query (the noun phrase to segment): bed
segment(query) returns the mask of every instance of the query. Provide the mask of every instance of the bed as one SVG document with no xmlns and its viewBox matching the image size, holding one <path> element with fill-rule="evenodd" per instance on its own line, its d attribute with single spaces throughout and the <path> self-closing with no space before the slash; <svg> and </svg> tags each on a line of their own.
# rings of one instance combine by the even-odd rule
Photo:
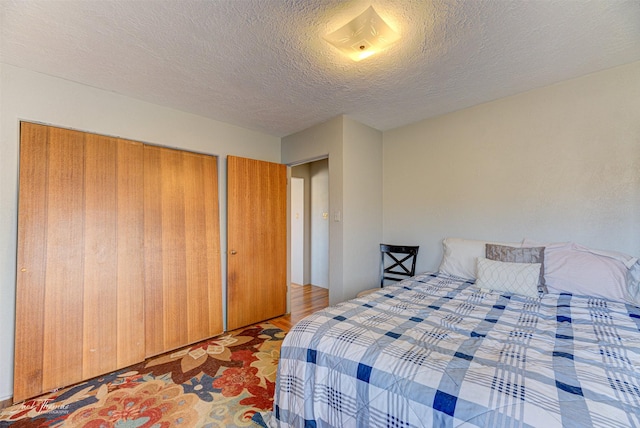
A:
<svg viewBox="0 0 640 428">
<path fill-rule="evenodd" d="M 465 239 L 459 247 L 445 240 L 445 254 L 438 272 L 421 274 L 369 295 L 335 305 L 301 320 L 286 337 L 281 349 L 271 425 L 282 427 L 452 427 L 464 426 L 497 427 L 640 427 L 640 307 L 637 303 L 639 261 L 631 256 L 594 251 L 571 243 L 549 244 L 539 247 L 547 260 L 500 262 L 499 267 L 526 269 L 540 273 L 526 283 L 537 288 L 533 295 L 517 283 L 518 291 L 488 288 L 487 277 L 478 264 L 486 258 L 486 242 L 473 242 L 475 253 Z M 522 278 L 510 271 L 499 282 L 522 282 Z M 474 263 L 476 278 L 464 278 L 464 269 L 471 269 Z M 512 247 L 532 248 L 523 242 Z"/>
</svg>

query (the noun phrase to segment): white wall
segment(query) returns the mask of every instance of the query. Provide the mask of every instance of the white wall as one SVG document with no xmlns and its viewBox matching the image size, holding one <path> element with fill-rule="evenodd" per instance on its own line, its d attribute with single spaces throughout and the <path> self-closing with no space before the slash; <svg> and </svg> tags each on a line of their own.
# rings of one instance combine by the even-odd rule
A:
<svg viewBox="0 0 640 428">
<path fill-rule="evenodd" d="M 108 92 L 25 70 L 0 63 L 0 181 L 0 267 L 0 300 L 2 307 L 0 317 L 0 401 L 9 398 L 12 394 L 13 350 L 14 335 L 17 212 L 19 121 L 34 121 L 96 133 L 115 136 L 154 144 L 211 154 L 219 156 L 219 169 L 223 282 L 226 287 L 226 158 L 228 154 L 280 163 L 280 138 L 270 136 L 175 110 L 154 105 Z"/>
<path fill-rule="evenodd" d="M 572 240 L 592 247 L 622 251 L 636 256 L 640 256 L 640 62 L 631 64 L 456 112 L 384 133 L 384 240 L 397 243 L 421 245 L 417 271 L 437 269 L 442 254 L 440 241 L 446 236 L 517 241 L 525 237 L 540 240 Z"/>
</svg>

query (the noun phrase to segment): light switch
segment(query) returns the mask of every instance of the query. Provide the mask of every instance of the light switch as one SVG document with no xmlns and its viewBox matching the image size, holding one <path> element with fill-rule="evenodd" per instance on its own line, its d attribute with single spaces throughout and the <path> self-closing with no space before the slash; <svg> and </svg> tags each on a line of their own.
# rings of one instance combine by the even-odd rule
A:
<svg viewBox="0 0 640 428">
<path fill-rule="evenodd" d="M 340 222 L 341 220 L 341 211 L 337 210 L 338 211 L 334 211 L 334 217 L 333 215 L 334 222 Z"/>
</svg>

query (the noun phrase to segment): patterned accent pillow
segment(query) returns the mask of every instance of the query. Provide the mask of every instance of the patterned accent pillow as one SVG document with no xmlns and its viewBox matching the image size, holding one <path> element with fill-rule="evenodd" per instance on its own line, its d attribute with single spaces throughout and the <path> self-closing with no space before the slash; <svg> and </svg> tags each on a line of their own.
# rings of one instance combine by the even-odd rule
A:
<svg viewBox="0 0 640 428">
<path fill-rule="evenodd" d="M 545 247 L 513 247 L 487 243 L 485 247 L 486 258 L 497 261 L 516 263 L 538 263 L 541 265 L 539 273 L 538 286 L 539 293 L 547 293 L 548 291 L 545 283 L 544 272 L 544 261 Z"/>
<path fill-rule="evenodd" d="M 477 258 L 477 276 L 476 285 L 480 288 L 506 292 L 536 298 L 540 296 L 538 289 L 539 276 L 541 263 L 517 263 L 496 261 L 485 258 Z"/>
<path fill-rule="evenodd" d="M 485 257 L 485 247 L 487 243 L 516 247 L 520 243 L 509 243 L 448 237 L 443 240 L 443 257 L 439 268 L 439 272 L 467 279 L 476 279 L 476 257 Z"/>
</svg>

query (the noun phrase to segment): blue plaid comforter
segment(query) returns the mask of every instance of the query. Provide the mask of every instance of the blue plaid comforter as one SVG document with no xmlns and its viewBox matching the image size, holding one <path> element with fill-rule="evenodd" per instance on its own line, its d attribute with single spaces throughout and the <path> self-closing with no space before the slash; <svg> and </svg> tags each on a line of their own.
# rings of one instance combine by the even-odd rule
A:
<svg viewBox="0 0 640 428">
<path fill-rule="evenodd" d="M 640 427 L 640 307 L 583 296 L 548 294 L 540 299 L 483 291 L 463 280 L 445 275 L 425 274 L 383 289 L 363 298 L 348 301 L 311 315 L 296 325 L 284 340 L 279 364 L 272 425 L 284 427 L 448 427 L 469 426 L 492 427 Z"/>
</svg>

